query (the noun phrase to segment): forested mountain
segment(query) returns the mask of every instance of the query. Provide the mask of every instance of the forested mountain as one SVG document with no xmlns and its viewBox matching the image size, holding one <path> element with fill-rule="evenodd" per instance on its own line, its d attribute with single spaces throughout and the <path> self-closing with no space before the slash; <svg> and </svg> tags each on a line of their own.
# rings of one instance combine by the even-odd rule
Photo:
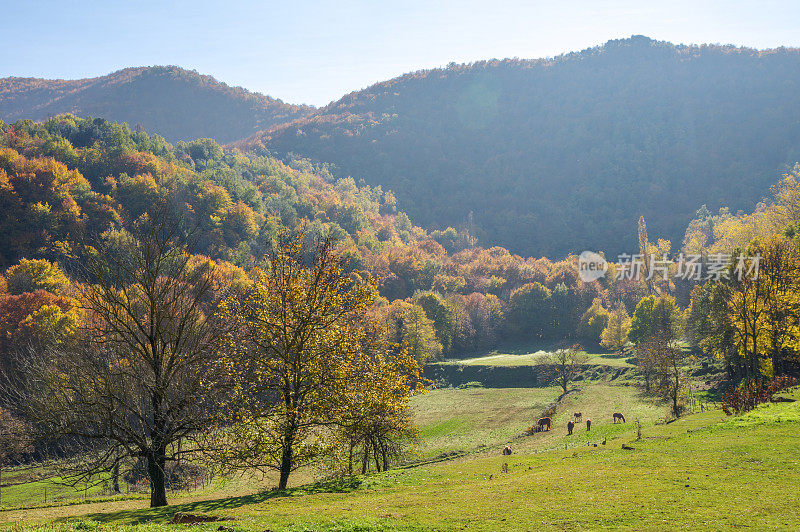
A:
<svg viewBox="0 0 800 532">
<path fill-rule="evenodd" d="M 117 122 L 127 122 L 132 128 L 139 125 L 150 132 L 160 134 L 172 142 L 207 137 L 213 138 L 220 142 L 230 142 L 251 135 L 260 130 L 309 114 L 312 108 L 287 104 L 281 101 L 237 87 L 231 87 L 210 77 L 173 66 L 156 66 L 124 69 L 101 77 L 77 80 L 51 80 L 13 77 L 0 79 L 0 119 L 10 122 L 19 119 L 41 120 L 65 112 L 108 119 Z"/>
<path fill-rule="evenodd" d="M 638 36 L 550 59 L 526 60 L 494 60 L 412 73 L 348 95 L 322 109 L 290 105 L 177 67 L 130 68 L 99 78 L 72 81 L 13 78 L 0 79 L 0 118 L 10 122 L 20 118 L 41 119 L 64 112 L 105 118 L 157 133 L 172 141 L 209 137 L 223 143 L 251 136 L 236 145 L 289 159 L 298 156 L 334 165 L 332 173 L 394 190 L 400 207 L 426 229 L 465 228 L 485 246 L 499 245 L 524 255 L 558 257 L 585 249 L 600 249 L 611 255 L 635 250 L 637 242 L 630 229 L 643 214 L 652 233 L 677 242 L 699 206 L 751 210 L 780 172 L 800 158 L 800 51 L 789 49 L 761 51 L 730 46 L 678 46 Z"/>
<path fill-rule="evenodd" d="M 785 166 L 800 159 L 800 51 L 787 49 L 760 51 L 729 46 L 678 46 L 638 36 L 579 52 L 542 60 L 494 60 L 412 73 L 348 95 L 304 119 L 277 126 L 239 145 L 246 148 L 265 148 L 280 156 L 295 154 L 335 164 L 338 173 L 393 189 L 400 205 L 416 223 L 429 228 L 464 227 L 471 221 L 482 244 L 502 246 L 525 255 L 561 256 L 584 249 L 599 249 L 611 254 L 636 252 L 636 236 L 630 229 L 643 214 L 652 233 L 679 241 L 687 224 L 701 204 L 751 210 Z"/>
</svg>

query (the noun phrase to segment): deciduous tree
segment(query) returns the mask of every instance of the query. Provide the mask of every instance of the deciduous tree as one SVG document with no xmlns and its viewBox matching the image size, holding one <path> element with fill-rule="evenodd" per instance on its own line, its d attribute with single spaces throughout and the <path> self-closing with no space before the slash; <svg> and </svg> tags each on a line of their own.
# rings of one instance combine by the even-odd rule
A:
<svg viewBox="0 0 800 532">
<path fill-rule="evenodd" d="M 373 330 L 369 314 L 376 292 L 375 279 L 362 272 L 348 272 L 340 257 L 335 254 L 330 239 L 320 242 L 307 261 L 301 247 L 302 237 L 295 239 L 282 237 L 265 268 L 254 268 L 251 274 L 253 285 L 246 295 L 228 299 L 221 308 L 220 317 L 235 326 L 228 336 L 225 352 L 238 383 L 239 422 L 226 436 L 232 447 L 222 457 L 230 464 L 279 470 L 279 489 L 285 489 L 292 470 L 314 461 L 325 449 L 327 439 L 319 432 L 321 428 L 339 426 L 343 417 L 343 402 L 358 402 L 349 394 L 356 394 L 367 408 L 385 408 L 385 401 L 375 398 L 374 391 L 383 376 L 371 375 L 370 383 L 358 378 L 368 388 L 352 390 L 354 368 L 367 363 L 363 357 L 388 357 L 376 340 L 380 335 Z"/>
<path fill-rule="evenodd" d="M 645 342 L 656 336 L 674 338 L 679 332 L 680 321 L 679 310 L 676 305 L 673 297 L 667 295 L 661 296 L 650 295 L 642 299 L 635 308 L 631 321 L 631 326 L 628 336 L 634 344 Z"/>
<path fill-rule="evenodd" d="M 385 324 L 388 338 L 391 342 L 408 346 L 411 354 L 418 362 L 423 363 L 440 355 L 443 348 L 437 337 L 434 321 L 429 318 L 422 307 L 405 300 L 397 300 L 381 309 L 380 313 Z"/>
<path fill-rule="evenodd" d="M 631 326 L 631 320 L 628 316 L 625 306 L 621 304 L 609 313 L 607 324 L 601 334 L 601 345 L 609 349 L 620 351 L 628 341 L 628 336 Z"/>
<path fill-rule="evenodd" d="M 24 377 L 17 385 L 16 403 L 41 432 L 39 436 L 71 445 L 70 454 L 80 459 L 71 461 L 69 475 L 77 481 L 90 479 L 100 472 L 109 471 L 124 457 L 145 460 L 151 488 L 150 506 L 166 506 L 165 464 L 197 451 L 200 436 L 218 421 L 219 406 L 226 403 L 229 379 L 218 361 L 219 342 L 227 326 L 213 314 L 219 297 L 212 288 L 219 285 L 213 270 L 203 266 L 191 268 L 187 242 L 175 220 L 165 213 L 158 219 L 144 219 L 132 229 L 132 234 L 122 233 L 113 246 L 107 244 L 98 250 L 86 250 L 84 277 L 76 296 L 87 316 L 76 345 L 51 349 L 25 360 L 21 372 Z"/>
<path fill-rule="evenodd" d="M 559 385 L 562 389 L 564 394 L 567 393 L 569 384 L 580 374 L 582 367 L 588 360 L 588 356 L 579 345 L 575 345 L 567 349 L 559 349 L 543 357 L 540 364 L 542 369 L 551 381 Z"/>
</svg>

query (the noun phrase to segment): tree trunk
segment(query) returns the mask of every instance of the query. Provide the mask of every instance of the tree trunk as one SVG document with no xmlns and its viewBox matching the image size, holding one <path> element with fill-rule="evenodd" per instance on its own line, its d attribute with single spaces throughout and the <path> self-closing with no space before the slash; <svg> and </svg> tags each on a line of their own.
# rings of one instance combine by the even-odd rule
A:
<svg viewBox="0 0 800 532">
<path fill-rule="evenodd" d="M 351 477 L 353 474 L 353 460 L 354 444 L 352 440 L 352 438 L 349 442 L 349 454 L 348 469 L 348 473 Z"/>
<path fill-rule="evenodd" d="M 726 370 L 729 380 L 735 380 L 735 371 L 732 362 L 732 358 L 730 348 L 728 348 L 726 354 L 725 352 L 724 361 Z"/>
<path fill-rule="evenodd" d="M 745 355 L 740 352 L 737 347 L 736 354 L 737 376 L 737 380 L 743 379 L 747 376 L 745 359 Z"/>
<path fill-rule="evenodd" d="M 673 411 L 676 418 L 679 417 L 680 413 L 678 409 L 678 397 L 680 389 L 680 375 L 679 370 L 676 364 L 673 364 L 674 377 L 674 381 L 673 400 Z"/>
<path fill-rule="evenodd" d="M 374 450 L 373 454 L 373 458 L 375 465 L 377 471 L 380 472 L 381 470 L 379 451 L 377 443 L 373 438 L 372 440 L 372 446 Z"/>
<path fill-rule="evenodd" d="M 156 450 L 149 453 L 147 460 L 148 474 L 151 487 L 151 507 L 159 507 L 167 505 L 166 495 L 165 474 L 164 468 L 166 463 L 165 456 L 165 451 Z"/>
<path fill-rule="evenodd" d="M 293 451 L 293 446 L 294 434 L 292 430 L 287 430 L 284 436 L 283 446 L 280 470 L 280 476 L 278 488 L 280 490 L 285 490 L 287 486 L 289 477 L 292 469 Z"/>
<path fill-rule="evenodd" d="M 112 471 L 112 489 L 115 494 L 119 494 L 121 492 L 120 488 L 119 479 L 119 463 L 115 461 Z"/>
<path fill-rule="evenodd" d="M 388 470 L 388 458 L 387 447 L 386 442 L 382 442 L 381 448 L 383 463 L 383 467 L 384 471 Z"/>
<path fill-rule="evenodd" d="M 760 373 L 759 362 L 759 357 L 757 347 L 757 343 L 758 335 L 755 331 L 755 325 L 753 325 L 752 336 L 753 348 L 751 358 L 751 377 L 758 377 Z"/>
</svg>

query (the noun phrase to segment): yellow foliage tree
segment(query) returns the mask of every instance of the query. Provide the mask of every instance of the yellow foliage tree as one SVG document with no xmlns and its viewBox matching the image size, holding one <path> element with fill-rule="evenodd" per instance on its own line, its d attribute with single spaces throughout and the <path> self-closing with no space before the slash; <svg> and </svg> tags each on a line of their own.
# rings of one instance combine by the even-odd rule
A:
<svg viewBox="0 0 800 532">
<path fill-rule="evenodd" d="M 382 308 L 381 313 L 386 324 L 388 339 L 393 343 L 405 345 L 410 349 L 410 353 L 418 362 L 423 363 L 440 355 L 443 349 L 441 342 L 437 338 L 434 322 L 428 318 L 423 308 L 416 304 L 403 300 L 397 300 Z"/>
<path fill-rule="evenodd" d="M 31 260 L 22 258 L 18 264 L 7 269 L 6 276 L 9 292 L 16 295 L 27 292 L 32 292 L 37 289 L 42 289 L 56 294 L 70 282 L 58 265 L 45 260 L 35 259 Z"/>
<path fill-rule="evenodd" d="M 628 342 L 628 333 L 631 327 L 631 320 L 624 306 L 620 305 L 610 313 L 608 317 L 608 322 L 601 334 L 601 346 L 618 351 Z"/>
<path fill-rule="evenodd" d="M 404 353 L 398 353 L 395 360 L 387 361 L 388 353 L 368 314 L 376 293 L 376 280 L 363 272 L 348 273 L 341 258 L 334 253 L 331 240 L 320 242 L 309 261 L 301 249 L 302 237 L 291 240 L 283 236 L 270 257 L 268 266 L 251 270 L 252 287 L 243 297 L 230 297 L 220 308 L 220 317 L 235 326 L 226 343 L 226 354 L 229 366 L 238 384 L 238 423 L 222 436 L 230 444 L 221 457 L 228 463 L 277 470 L 280 474 L 278 488 L 284 489 L 292 471 L 318 457 L 327 448 L 326 437 L 320 428 L 340 425 L 347 419 L 363 419 L 354 406 L 370 411 L 375 404 L 394 413 L 399 405 L 407 404 L 407 395 L 397 396 L 397 405 L 387 405 L 385 399 L 393 395 L 397 381 L 389 376 L 415 373 L 413 361 Z"/>
<path fill-rule="evenodd" d="M 774 237 L 765 242 L 759 275 L 764 275 L 765 298 L 767 302 L 764 323 L 772 372 L 777 375 L 783 373 L 788 358 L 794 358 L 800 347 L 800 252 L 796 241 Z"/>
<path fill-rule="evenodd" d="M 754 240 L 748 248 L 747 255 L 760 257 L 758 271 L 735 279 L 729 305 L 743 376 L 771 375 L 781 371 L 787 352 L 795 352 L 800 340 L 800 256 L 795 242 L 774 235 L 768 238 Z"/>
<path fill-rule="evenodd" d="M 405 444 L 416 439 L 417 431 L 412 421 L 409 409 L 409 401 L 412 395 L 422 389 L 419 377 L 420 366 L 407 349 L 388 342 L 383 330 L 375 322 L 359 330 L 361 347 L 346 367 L 347 393 L 342 394 L 339 407 L 335 444 L 331 450 L 341 459 L 346 453 L 347 473 L 353 474 L 355 460 L 361 461 L 361 473 L 366 473 L 372 458 L 376 471 L 387 470 L 393 458 L 399 457 Z"/>
</svg>

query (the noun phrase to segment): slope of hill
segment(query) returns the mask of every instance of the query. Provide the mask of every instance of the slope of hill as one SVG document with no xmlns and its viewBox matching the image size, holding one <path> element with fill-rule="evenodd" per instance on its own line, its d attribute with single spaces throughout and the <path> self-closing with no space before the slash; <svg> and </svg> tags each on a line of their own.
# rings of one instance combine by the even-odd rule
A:
<svg viewBox="0 0 800 532">
<path fill-rule="evenodd" d="M 398 204 L 419 224 L 433 228 L 468 224 L 469 212 L 483 243 L 504 246 L 520 254 L 558 256 L 587 249 L 601 249 L 609 253 L 636 252 L 636 220 L 643 214 L 652 233 L 679 241 L 687 222 L 701 205 L 751 210 L 785 166 L 800 159 L 800 50 L 786 49 L 763 51 L 716 45 L 678 46 L 638 36 L 549 60 L 494 60 L 412 73 L 351 94 L 301 120 L 277 126 L 239 144 L 244 147 L 264 147 L 281 156 L 291 153 L 336 164 L 340 173 L 390 188 L 397 194 Z"/>
<path fill-rule="evenodd" d="M 259 130 L 309 114 L 312 109 L 305 106 L 297 106 L 237 87 L 231 87 L 210 77 L 172 66 L 155 66 L 124 69 L 102 77 L 77 80 L 50 80 L 15 77 L 0 79 L 0 119 L 10 122 L 19 119 L 39 120 L 61 113 L 68 112 L 83 116 L 101 117 L 116 122 L 126 122 L 132 127 L 139 125 L 150 132 L 160 134 L 172 142 L 207 137 L 213 138 L 220 142 L 230 142 L 253 134 Z"/>
<path fill-rule="evenodd" d="M 515 439 L 513 456 L 501 456 L 499 449 L 370 475 L 323 481 L 282 491 L 273 490 L 229 498 L 197 497 L 189 503 L 146 510 L 144 501 L 123 501 L 0 512 L 0 524 L 14 523 L 23 530 L 39 530 L 54 522 L 64 530 L 174 530 L 176 526 L 166 524 L 177 511 L 233 520 L 230 526 L 243 530 L 407 531 L 420 530 L 561 530 L 570 529 L 661 530 L 697 529 L 720 530 L 746 526 L 756 529 L 796 530 L 800 521 L 798 490 L 786 489 L 800 480 L 796 462 L 799 402 L 764 404 L 748 414 L 727 418 L 718 410 L 697 413 L 667 424 L 642 420 L 642 439 L 636 439 L 636 423 L 616 424 L 596 416 L 591 432 L 580 430 L 568 437 L 562 423 L 551 431 Z M 603 392 L 587 400 L 599 410 L 607 413 L 610 401 L 632 399 L 637 395 L 631 388 L 603 384 L 592 389 Z M 217 530 L 219 522 L 193 526 L 200 530 Z M 469 396 L 472 390 L 441 390 Z M 587 403 L 576 403 L 586 412 Z M 800 398 L 796 389 L 791 397 Z"/>
</svg>

